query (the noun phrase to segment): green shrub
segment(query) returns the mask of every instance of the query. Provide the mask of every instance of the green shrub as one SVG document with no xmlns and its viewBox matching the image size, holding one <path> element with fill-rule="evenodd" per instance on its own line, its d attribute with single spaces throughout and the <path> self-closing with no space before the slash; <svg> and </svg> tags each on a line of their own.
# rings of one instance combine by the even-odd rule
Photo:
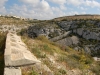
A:
<svg viewBox="0 0 100 75">
<path fill-rule="evenodd" d="M 57 60 L 57 61 L 62 62 L 66 62 L 67 57 L 64 55 L 60 55 Z"/>
<path fill-rule="evenodd" d="M 27 33 L 27 29 L 21 29 L 21 31 L 17 33 L 19 34 L 17 35 L 21 35 L 22 36 L 26 34 Z"/>
<path fill-rule="evenodd" d="M 96 75 L 100 75 L 100 65 L 96 66 L 92 68 L 92 73 L 93 71 Z"/>
<path fill-rule="evenodd" d="M 50 41 L 44 36 L 39 36 L 35 39 L 48 43 L 50 43 Z"/>
<path fill-rule="evenodd" d="M 32 51 L 35 55 L 36 57 L 41 58 L 41 52 L 39 47 L 36 47 L 32 49 Z"/>
<path fill-rule="evenodd" d="M 89 58 L 87 58 L 85 62 L 85 64 L 92 64 L 93 62 L 93 60 Z"/>
<path fill-rule="evenodd" d="M 79 61 L 80 60 L 80 56 L 75 54 L 73 54 L 70 56 L 74 59 Z"/>
<path fill-rule="evenodd" d="M 32 75 L 40 75 L 35 71 L 34 70 L 29 74 Z"/>
<path fill-rule="evenodd" d="M 46 44 L 43 45 L 44 50 L 48 50 L 48 51 L 52 49 Z"/>
<path fill-rule="evenodd" d="M 65 75 L 67 73 L 66 70 L 62 69 L 59 69 L 59 72 L 63 75 Z"/>
</svg>

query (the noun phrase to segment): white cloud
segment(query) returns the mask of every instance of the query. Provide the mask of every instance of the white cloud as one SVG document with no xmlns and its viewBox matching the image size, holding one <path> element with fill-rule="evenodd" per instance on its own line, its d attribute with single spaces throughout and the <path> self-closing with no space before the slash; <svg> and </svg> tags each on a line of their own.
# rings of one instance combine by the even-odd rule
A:
<svg viewBox="0 0 100 75">
<path fill-rule="evenodd" d="M 67 4 L 70 4 L 71 6 L 71 4 L 75 6 L 84 6 L 95 7 L 99 7 L 100 9 L 100 3 L 95 0 L 67 0 Z"/>
<path fill-rule="evenodd" d="M 5 14 L 6 12 L 5 5 L 4 7 L 5 2 L 9 1 L 7 0 L 0 0 L 0 12 L 1 14 Z"/>
<path fill-rule="evenodd" d="M 23 1 L 21 2 L 32 4 L 36 4 L 40 2 L 40 0 L 20 0 L 18 1 Z"/>
<path fill-rule="evenodd" d="M 53 18 L 65 15 L 65 12 L 62 11 L 67 9 L 66 8 L 63 4 L 62 5 L 63 1 L 59 7 L 53 7 L 48 4 L 50 3 L 45 0 L 38 0 L 35 4 L 35 0 L 20 0 L 22 3 L 23 1 L 22 5 L 19 6 L 18 4 L 15 4 L 9 9 L 8 14 L 19 16 L 26 17 L 26 18 L 41 19 L 53 19 Z M 63 0 L 58 0 L 61 1 Z"/>
<path fill-rule="evenodd" d="M 82 5 L 80 4 L 84 3 L 84 0 L 67 0 L 67 4 L 71 4 L 77 6 Z"/>
<path fill-rule="evenodd" d="M 49 6 L 48 2 L 47 2 L 43 0 L 42 0 L 40 4 L 40 5 L 39 9 L 41 6 L 41 10 L 49 10 L 50 6 Z"/>
<path fill-rule="evenodd" d="M 88 8 L 93 7 L 97 9 L 100 8 L 100 3 L 95 0 L 18 0 L 22 2 L 22 3 L 21 5 L 17 4 L 15 4 L 9 9 L 6 9 L 4 5 L 7 0 L 1 0 L 0 3 L 0 13 L 12 14 L 13 15 L 21 16 L 29 18 L 40 19 L 51 19 L 57 17 L 69 15 L 81 14 L 85 14 L 86 13 L 85 10 L 87 10 L 87 6 Z M 53 4 L 51 5 L 50 5 L 52 1 Z M 56 5 L 53 5 L 54 3 Z M 73 7 L 72 7 L 70 6 L 75 6 Z M 76 7 L 76 9 L 74 8 L 74 7 Z M 7 10 L 7 12 L 5 11 Z"/>
<path fill-rule="evenodd" d="M 78 9 L 85 10 L 89 9 L 87 8 L 82 6 L 78 6 Z"/>
<path fill-rule="evenodd" d="M 66 2 L 66 0 L 47 0 L 53 2 L 54 3 L 61 4 L 65 4 Z"/>
<path fill-rule="evenodd" d="M 100 7 L 100 3 L 96 1 L 92 0 L 93 1 L 87 0 L 86 1 L 84 4 L 86 3 L 87 6 L 94 7 Z"/>
<path fill-rule="evenodd" d="M 64 5 L 60 5 L 60 9 L 63 10 L 67 10 L 67 7 Z"/>
<path fill-rule="evenodd" d="M 9 0 L 0 0 L 0 7 L 2 4 L 3 6 L 5 2 Z"/>
<path fill-rule="evenodd" d="M 3 6 L 1 7 L 0 8 L 0 13 L 2 14 L 6 14 L 6 10 L 4 6 Z"/>
<path fill-rule="evenodd" d="M 20 16 L 31 18 L 44 19 L 51 19 L 53 17 L 53 13 L 49 4 L 47 1 L 41 0 L 43 1 L 38 2 L 38 4 L 34 5 L 36 4 L 32 5 L 34 4 L 29 4 L 31 5 L 24 4 L 20 6 L 17 4 L 16 4 L 12 7 L 11 7 L 9 11 L 10 11 L 10 14 L 15 15 L 13 14 Z M 48 15 L 49 15 L 49 16 L 48 17 Z"/>
</svg>

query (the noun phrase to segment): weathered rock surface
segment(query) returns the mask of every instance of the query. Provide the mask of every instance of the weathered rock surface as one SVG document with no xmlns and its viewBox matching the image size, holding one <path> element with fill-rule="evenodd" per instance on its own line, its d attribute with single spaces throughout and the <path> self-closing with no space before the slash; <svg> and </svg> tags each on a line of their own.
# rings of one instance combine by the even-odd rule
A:
<svg viewBox="0 0 100 75">
<path fill-rule="evenodd" d="M 28 36 L 32 37 L 33 38 L 34 36 L 38 36 L 43 35 L 45 36 L 50 40 L 54 42 L 56 42 L 62 45 L 70 46 L 74 45 L 73 46 L 76 50 L 80 50 L 79 49 L 74 47 L 78 45 L 80 48 L 80 49 L 84 48 L 84 49 L 87 53 L 91 53 L 90 49 L 91 50 L 92 50 L 97 53 L 99 51 L 100 54 L 99 48 L 100 46 L 96 46 L 95 45 L 99 43 L 100 39 L 100 21 L 98 20 L 80 20 L 82 19 L 78 20 L 77 19 L 75 20 L 68 20 L 64 19 L 66 20 L 55 21 L 55 23 L 56 27 L 52 26 L 54 25 L 52 23 L 49 27 L 49 22 L 48 25 L 44 26 L 46 25 L 43 25 L 39 26 L 41 25 L 30 26 L 28 29 Z M 94 46 L 88 47 L 86 46 L 86 47 L 83 45 L 94 45 Z M 75 37 L 72 36 L 77 36 L 77 40 Z"/>
<path fill-rule="evenodd" d="M 57 24 L 65 30 L 69 30 L 71 26 L 73 23 L 72 21 L 67 22 L 69 21 L 62 21 L 64 22 L 60 22 Z"/>
<path fill-rule="evenodd" d="M 4 75 L 23 75 L 21 74 L 21 70 L 18 66 L 17 68 L 11 67 L 7 67 L 5 68 L 4 69 Z"/>
<path fill-rule="evenodd" d="M 70 37 L 66 38 L 65 38 L 58 41 L 56 42 L 60 44 L 61 44 L 65 46 L 65 45 L 70 46 L 68 45 L 78 44 L 79 42 L 79 38 L 75 36 Z"/>
<path fill-rule="evenodd" d="M 0 25 L 0 31 L 2 32 L 11 31 L 9 32 L 14 32 L 19 31 L 24 28 L 27 28 L 27 26 L 17 25 L 19 26 L 13 25 Z"/>
<path fill-rule="evenodd" d="M 48 38 L 52 38 L 63 34 L 64 31 L 60 29 L 55 28 L 51 26 L 41 26 L 35 25 L 37 26 L 30 26 L 27 31 L 28 35 L 28 36 L 32 38 L 37 37 L 42 35 L 47 37 Z"/>
<path fill-rule="evenodd" d="M 15 34 L 11 33 L 8 33 L 7 36 L 6 43 L 6 47 L 4 57 L 5 55 L 4 59 L 5 57 L 5 66 L 20 66 L 32 64 L 38 63 L 41 61 L 37 60 L 37 59 L 27 48 L 27 46 L 22 42 L 20 37 Z"/>
<path fill-rule="evenodd" d="M 72 31 L 69 31 L 59 36 L 55 37 L 49 40 L 53 41 L 57 41 L 60 40 L 65 37 L 69 35 L 71 32 Z"/>
<path fill-rule="evenodd" d="M 79 26 L 76 24 L 80 22 L 76 21 L 61 21 L 63 22 L 59 22 L 58 25 L 62 28 L 67 31 L 72 30 L 73 33 L 78 34 L 78 35 L 84 37 L 82 38 L 89 39 L 100 40 L 100 31 L 99 33 L 100 29 L 100 28 L 97 29 L 96 27 L 95 31 L 98 30 L 98 32 L 91 31 L 85 28 L 84 29 L 85 25 L 81 26 L 82 25 Z M 88 21 L 85 23 L 94 24 L 95 24 L 95 21 Z M 96 26 L 99 27 L 98 25 L 100 25 L 98 22 Z M 84 23 L 84 20 L 83 22 L 79 21 L 82 23 Z"/>
<path fill-rule="evenodd" d="M 75 29 L 74 28 L 73 33 L 78 34 L 78 35 L 83 37 L 84 38 L 88 40 L 89 39 L 100 40 L 100 35 L 99 37 L 100 33 L 98 32 L 99 33 L 91 31 L 90 31 L 83 28 L 77 28 L 79 29 Z"/>
</svg>

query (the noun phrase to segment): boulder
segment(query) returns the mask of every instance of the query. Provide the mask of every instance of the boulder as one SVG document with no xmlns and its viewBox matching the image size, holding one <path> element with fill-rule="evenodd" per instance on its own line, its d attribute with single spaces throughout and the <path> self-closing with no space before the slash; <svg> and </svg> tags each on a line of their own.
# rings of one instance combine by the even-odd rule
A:
<svg viewBox="0 0 100 75">
<path fill-rule="evenodd" d="M 78 28 L 76 31 L 77 34 L 81 36 L 83 35 L 83 30 L 85 29 L 81 28 Z"/>
</svg>

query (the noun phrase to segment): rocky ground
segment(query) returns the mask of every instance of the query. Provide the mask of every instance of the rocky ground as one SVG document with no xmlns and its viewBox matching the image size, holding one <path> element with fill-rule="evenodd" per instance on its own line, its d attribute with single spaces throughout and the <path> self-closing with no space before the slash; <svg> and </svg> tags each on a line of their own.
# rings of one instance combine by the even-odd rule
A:
<svg viewBox="0 0 100 75">
<path fill-rule="evenodd" d="M 29 27 L 27 31 L 29 37 L 33 38 L 41 35 L 45 36 L 52 41 L 57 42 L 55 43 L 59 43 L 66 46 L 71 46 L 76 50 L 78 50 L 84 48 L 84 50 L 88 53 L 92 54 L 93 56 L 95 55 L 99 55 L 100 51 L 100 45 L 99 47 L 100 42 L 99 44 L 100 40 L 100 21 L 98 20 L 73 20 L 69 21 L 54 21 L 50 23 L 45 23 L 47 24 L 42 25 L 42 22 L 41 24 L 37 24 Z"/>
<path fill-rule="evenodd" d="M 18 35 L 22 36 L 22 41 L 24 41 L 29 49 L 37 58 L 41 63 L 33 65 L 22 67 L 21 66 L 22 74 L 23 75 L 86 75 L 100 75 L 100 61 L 94 61 L 92 57 L 95 57 L 96 60 L 100 57 L 100 20 L 98 19 L 75 19 L 71 20 L 66 19 L 58 20 L 52 19 L 54 20 L 45 20 L 41 21 L 39 20 L 33 21 L 31 20 L 27 21 L 21 20 L 19 21 L 18 19 L 14 18 L 14 22 L 12 18 L 9 21 L 9 18 L 8 18 L 4 19 L 8 21 L 5 22 L 4 20 L 3 22 L 4 18 L 1 18 L 0 29 L 1 33 L 8 32 L 8 31 L 13 32 L 17 32 L 18 34 Z M 97 56 L 98 58 L 96 58 Z M 14 24 L 15 23 L 17 24 Z"/>
</svg>

